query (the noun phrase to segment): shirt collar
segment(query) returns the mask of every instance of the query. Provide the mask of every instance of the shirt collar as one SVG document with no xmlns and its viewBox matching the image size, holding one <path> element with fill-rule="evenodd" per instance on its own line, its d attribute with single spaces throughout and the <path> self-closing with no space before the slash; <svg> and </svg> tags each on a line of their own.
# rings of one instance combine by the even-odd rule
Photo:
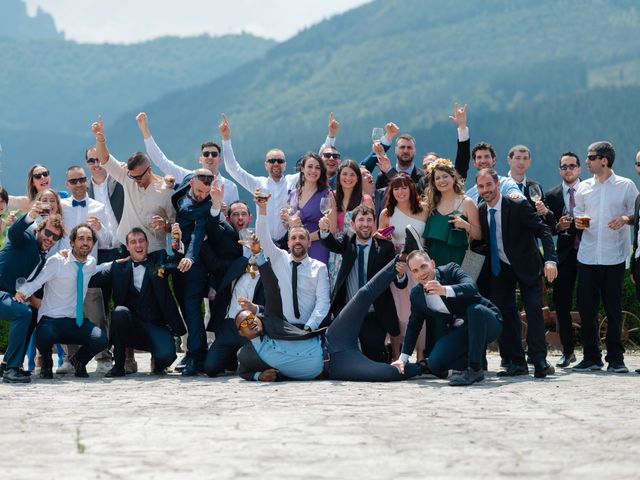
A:
<svg viewBox="0 0 640 480">
<path fill-rule="evenodd" d="M 512 177 L 511 172 L 509 171 L 507 176 L 517 184 L 521 184 L 526 187 L 527 179 L 526 175 L 524 176 L 522 181 L 519 181 Z"/>
<path fill-rule="evenodd" d="M 401 173 L 405 173 L 409 175 L 411 175 L 413 172 L 415 167 L 416 166 L 412 164 L 410 168 L 406 169 L 401 168 L 397 162 L 396 164 L 396 170 Z"/>
<path fill-rule="evenodd" d="M 357 237 L 353 237 L 355 238 L 355 245 L 357 246 L 362 245 L 366 245 L 367 247 L 371 247 L 373 239 L 373 237 L 371 237 L 367 240 L 368 241 L 363 243 L 358 240 Z"/>
<path fill-rule="evenodd" d="M 488 211 L 493 208 L 494 209 L 498 212 L 501 212 L 502 202 L 502 196 L 499 192 L 498 196 L 498 200 L 495 206 L 493 207 L 491 207 L 488 203 L 487 206 L 487 211 Z"/>
<path fill-rule="evenodd" d="M 580 179 L 578 179 L 578 181 L 572 186 L 571 187 L 564 182 L 563 180 L 562 184 L 563 194 L 567 194 L 568 195 L 569 188 L 574 188 L 572 189 L 577 190 L 578 186 L 580 182 Z"/>
</svg>

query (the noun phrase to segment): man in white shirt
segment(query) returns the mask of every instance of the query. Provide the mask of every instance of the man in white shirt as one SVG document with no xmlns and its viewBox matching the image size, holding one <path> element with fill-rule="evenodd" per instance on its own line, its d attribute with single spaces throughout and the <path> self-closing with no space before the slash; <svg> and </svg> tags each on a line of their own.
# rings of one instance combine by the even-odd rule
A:
<svg viewBox="0 0 640 480">
<path fill-rule="evenodd" d="M 259 216 L 256 223 L 256 234 L 265 254 L 270 260 L 274 271 L 279 281 L 284 317 L 289 323 L 309 331 L 318 329 L 329 313 L 330 301 L 330 290 L 327 266 L 320 261 L 310 258 L 307 253 L 310 243 L 310 234 L 303 226 L 293 227 L 289 229 L 288 241 L 289 253 L 277 247 L 271 238 L 267 214 L 267 204 L 269 199 L 254 197 L 258 210 Z"/>
<path fill-rule="evenodd" d="M 149 127 L 147 113 L 141 112 L 136 116 L 136 120 L 143 136 L 147 153 L 155 165 L 164 173 L 175 177 L 176 185 L 181 184 L 187 176 L 192 176 L 194 171 L 185 168 L 169 160 L 158 146 L 151 134 Z M 220 147 L 215 143 L 210 141 L 202 144 L 200 149 L 201 153 L 198 161 L 202 167 L 210 171 L 215 176 L 214 181 L 224 185 L 224 202 L 227 206 L 239 199 L 237 186 L 231 181 L 223 177 L 219 172 L 219 168 L 222 161 Z"/>
<path fill-rule="evenodd" d="M 594 176 L 581 182 L 576 190 L 574 215 L 576 228 L 583 231 L 578 251 L 578 304 L 581 320 L 581 331 L 584 359 L 572 368 L 576 371 L 599 371 L 603 366 L 599 339 L 598 314 L 601 297 L 607 318 L 607 331 L 605 341 L 607 349 L 605 360 L 609 363 L 607 371 L 617 373 L 627 373 L 628 369 L 624 363 L 624 349 L 621 338 L 622 320 L 621 304 L 625 265 L 630 249 L 630 236 L 629 225 L 633 224 L 635 201 L 639 191 L 630 179 L 616 175 L 612 169 L 615 158 L 615 151 L 612 143 L 601 141 L 589 145 L 586 159 L 589 171 Z"/>
<path fill-rule="evenodd" d="M 91 276 L 97 272 L 96 260 L 90 254 L 97 240 L 97 233 L 87 224 L 80 224 L 71 231 L 70 238 L 71 252 L 67 257 L 57 254 L 48 259 L 43 269 L 33 281 L 27 283 L 16 292 L 15 301 L 24 302 L 44 285 L 44 293 L 41 305 L 38 311 L 38 324 L 36 328 L 37 347 L 42 355 L 41 378 L 53 379 L 51 349 L 55 343 L 77 344 L 82 346 L 71 359 L 77 377 L 87 377 L 86 364 L 99 352 L 108 346 L 107 334 L 83 316 L 83 299 L 86 294 Z"/>
</svg>

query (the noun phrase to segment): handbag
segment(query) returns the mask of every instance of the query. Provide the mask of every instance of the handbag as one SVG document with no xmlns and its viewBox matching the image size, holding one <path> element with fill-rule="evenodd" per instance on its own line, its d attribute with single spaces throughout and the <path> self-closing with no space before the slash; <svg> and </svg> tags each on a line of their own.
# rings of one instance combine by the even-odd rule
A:
<svg viewBox="0 0 640 480">
<path fill-rule="evenodd" d="M 480 254 L 471 250 L 470 245 L 471 242 L 468 233 L 467 234 L 468 246 L 463 259 L 461 266 L 462 270 L 466 273 L 476 282 L 481 272 L 485 259 L 485 255 Z"/>
</svg>

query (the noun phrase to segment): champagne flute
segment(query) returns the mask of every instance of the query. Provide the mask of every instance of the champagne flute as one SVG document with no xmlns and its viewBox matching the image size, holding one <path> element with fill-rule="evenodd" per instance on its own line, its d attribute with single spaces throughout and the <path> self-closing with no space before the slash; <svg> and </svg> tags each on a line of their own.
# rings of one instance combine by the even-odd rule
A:
<svg viewBox="0 0 640 480">
<path fill-rule="evenodd" d="M 374 144 L 376 143 L 380 143 L 382 138 L 384 135 L 384 129 L 379 127 L 374 127 L 372 131 L 372 140 Z"/>
<path fill-rule="evenodd" d="M 572 216 L 565 206 L 563 209 L 562 214 L 562 218 L 570 222 L 574 221 Z M 559 233 L 559 235 L 567 236 L 571 236 L 568 229 Z"/>
<path fill-rule="evenodd" d="M 464 230 L 454 225 L 454 219 L 463 213 L 457 210 L 455 210 L 449 214 L 449 222 L 451 225 L 451 230 L 454 231 L 459 232 Z"/>
<path fill-rule="evenodd" d="M 320 199 L 320 209 L 323 214 L 323 215 L 327 216 L 331 214 L 332 208 L 332 202 L 331 198 L 327 196 Z"/>
<path fill-rule="evenodd" d="M 541 200 L 542 198 L 542 193 L 539 185 L 533 184 L 529 186 L 529 195 L 531 199 L 533 202 L 537 202 Z"/>
</svg>

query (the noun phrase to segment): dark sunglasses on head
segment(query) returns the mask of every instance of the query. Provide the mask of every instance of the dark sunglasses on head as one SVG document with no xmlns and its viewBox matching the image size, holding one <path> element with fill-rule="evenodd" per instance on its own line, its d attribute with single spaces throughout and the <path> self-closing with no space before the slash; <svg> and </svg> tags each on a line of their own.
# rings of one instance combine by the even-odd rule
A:
<svg viewBox="0 0 640 480">
<path fill-rule="evenodd" d="M 328 158 L 339 159 L 341 158 L 341 155 L 338 153 L 334 153 L 326 152 L 322 154 L 323 158 L 330 159 Z"/>
<path fill-rule="evenodd" d="M 579 166 L 575 164 L 571 164 L 569 165 L 563 165 L 559 167 L 560 169 L 564 171 L 569 170 L 574 170 L 578 168 L 579 168 Z"/>
<path fill-rule="evenodd" d="M 130 171 L 127 172 L 127 176 L 132 179 L 135 180 L 141 180 L 144 175 L 146 174 L 150 167 L 147 167 L 141 174 L 137 175 L 132 175 Z"/>
<path fill-rule="evenodd" d="M 595 160 L 604 158 L 603 156 L 597 155 L 589 155 L 585 158 L 589 161 L 595 161 Z"/>
<path fill-rule="evenodd" d="M 33 173 L 33 175 L 32 175 L 34 179 L 39 180 L 43 177 L 49 177 L 50 173 L 49 171 L 43 171 L 45 172 L 37 173 Z"/>
<path fill-rule="evenodd" d="M 195 178 L 200 181 L 206 185 L 210 185 L 213 181 L 215 177 L 212 175 L 201 174 L 197 174 L 196 176 L 195 174 Z"/>
<path fill-rule="evenodd" d="M 210 155 L 212 158 L 216 158 L 219 155 L 217 151 L 203 151 L 202 154 L 203 157 L 208 158 Z"/>
<path fill-rule="evenodd" d="M 272 164 L 276 163 L 280 164 L 284 164 L 285 163 L 285 159 L 279 158 L 268 158 L 266 161 L 267 163 Z"/>
<path fill-rule="evenodd" d="M 85 176 L 86 177 L 82 177 L 70 179 L 66 180 L 72 185 L 75 185 L 84 183 L 87 181 L 87 177 Z"/>
<path fill-rule="evenodd" d="M 248 315 L 238 324 L 238 330 L 242 329 L 247 327 L 255 322 L 256 316 L 252 313 Z"/>
<path fill-rule="evenodd" d="M 47 228 L 44 228 L 44 235 L 47 237 L 51 238 L 55 241 L 56 241 L 60 240 L 61 236 L 61 235 L 53 233 L 52 231 Z"/>
<path fill-rule="evenodd" d="M 95 158 L 87 158 L 86 163 L 90 165 L 99 164 L 99 159 Z"/>
</svg>

